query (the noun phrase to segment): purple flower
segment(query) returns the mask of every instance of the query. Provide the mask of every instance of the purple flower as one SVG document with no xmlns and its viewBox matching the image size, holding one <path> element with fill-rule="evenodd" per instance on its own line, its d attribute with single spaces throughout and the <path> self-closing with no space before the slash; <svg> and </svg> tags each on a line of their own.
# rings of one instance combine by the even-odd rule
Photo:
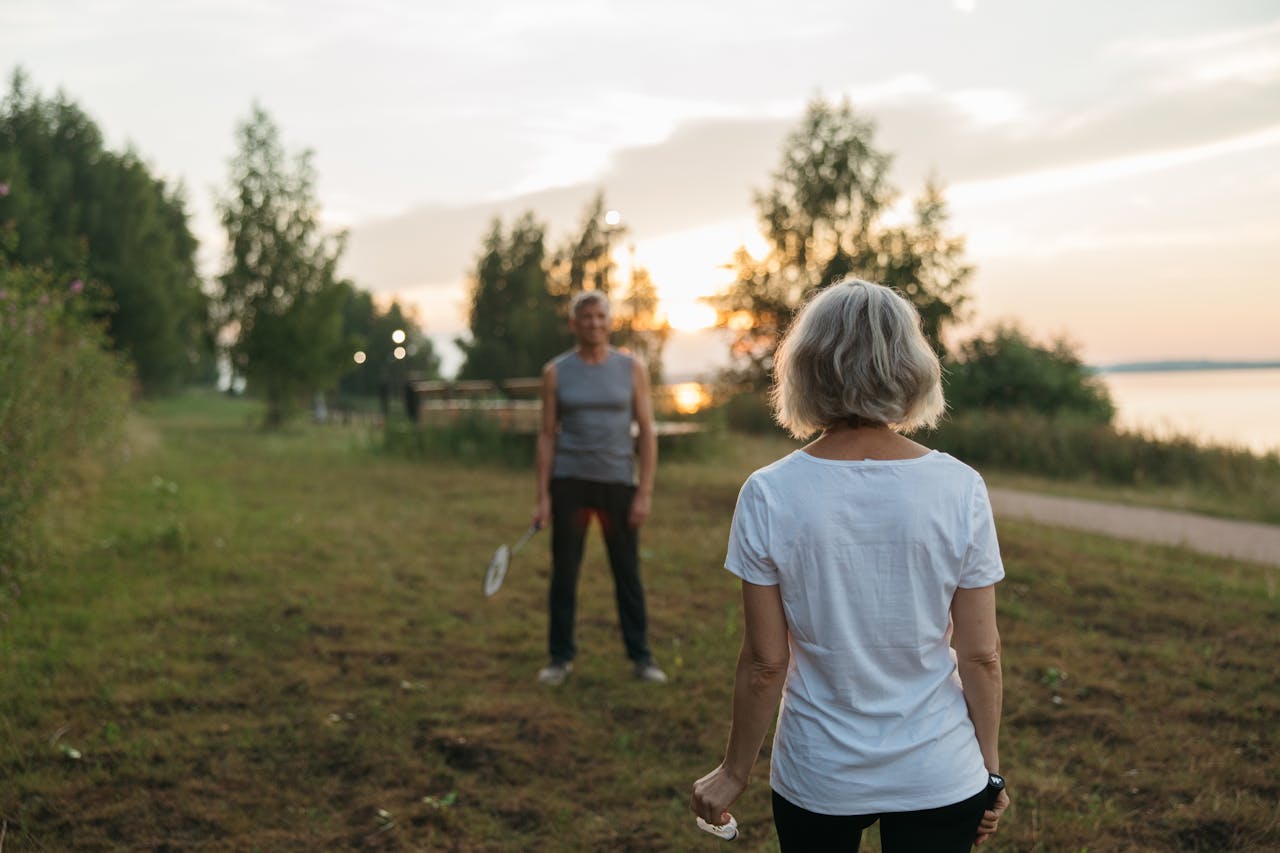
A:
<svg viewBox="0 0 1280 853">
<path fill-rule="evenodd" d="M 78 294 L 82 292 L 85 287 L 81 279 L 75 279 L 70 284 L 70 292 L 74 294 Z"/>
<path fill-rule="evenodd" d="M 10 188 L 8 183 L 0 183 L 0 198 L 6 197 L 9 193 Z"/>
</svg>

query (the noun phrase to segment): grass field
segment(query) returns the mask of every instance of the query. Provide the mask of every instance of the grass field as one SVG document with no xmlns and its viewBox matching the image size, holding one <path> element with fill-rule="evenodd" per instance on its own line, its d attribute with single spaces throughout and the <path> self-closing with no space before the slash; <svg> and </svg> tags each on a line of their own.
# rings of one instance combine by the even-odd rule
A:
<svg viewBox="0 0 1280 853">
<path fill-rule="evenodd" d="M 577 671 L 559 690 L 533 682 L 544 661 L 546 538 L 538 538 L 515 559 L 504 589 L 486 601 L 480 576 L 496 546 L 521 534 L 532 507 L 532 475 L 500 467 L 405 461 L 378 453 L 373 435 L 357 429 L 307 427 L 271 436 L 251 429 L 252 404 L 198 396 L 147 407 L 130 429 L 130 453 L 95 492 L 64 497 L 48 522 L 52 544 L 38 571 L 27 573 L 0 633 L 0 845 L 2 851 L 191 850 L 685 851 L 719 849 L 723 843 L 695 830 L 687 805 L 690 783 L 717 763 L 727 733 L 731 675 L 741 631 L 735 579 L 719 568 L 736 491 L 745 474 L 778 452 L 778 442 L 735 438 L 717 460 L 662 464 L 654 514 L 642 537 L 653 645 L 672 682 L 660 688 L 633 681 L 622 652 L 603 549 L 593 533 L 582 580 Z M 1014 803 L 989 851 L 1279 850 L 1280 608 L 1275 569 L 1021 524 L 1000 525 L 1009 578 L 998 591 L 1007 689 L 1002 756 Z M 735 811 L 744 831 L 731 850 L 773 851 L 765 758 Z"/>
</svg>

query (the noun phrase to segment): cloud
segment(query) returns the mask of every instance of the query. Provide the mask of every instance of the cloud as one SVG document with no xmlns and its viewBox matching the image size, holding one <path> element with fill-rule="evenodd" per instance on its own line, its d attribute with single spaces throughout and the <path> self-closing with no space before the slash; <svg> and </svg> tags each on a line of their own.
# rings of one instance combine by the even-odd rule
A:
<svg viewBox="0 0 1280 853">
<path fill-rule="evenodd" d="M 946 182 L 996 179 L 1036 171 L 1088 165 L 1126 157 L 1205 146 L 1264 131 L 1280 122 L 1280 85 L 1252 86 L 1225 83 L 1188 90 L 1161 90 L 1118 96 L 1077 108 L 1041 109 L 1038 113 L 1022 107 L 1022 97 L 1017 92 L 993 92 L 967 101 L 963 93 L 927 92 L 880 104 L 874 111 L 884 145 L 895 154 L 899 178 L 913 182 L 936 170 Z M 985 121 L 979 107 L 990 104 Z"/>
<path fill-rule="evenodd" d="M 1280 37 L 1280 19 L 1251 27 L 1221 30 L 1211 33 L 1199 33 L 1195 35 L 1171 38 L 1147 37 L 1123 39 L 1112 44 L 1109 49 L 1110 53 L 1147 58 L 1181 58 L 1190 55 L 1199 55 L 1237 49 L 1243 46 L 1254 47 L 1260 42 L 1271 42 Z"/>
<path fill-rule="evenodd" d="M 1142 38 L 1122 40 L 1111 45 L 1107 52 L 1114 56 L 1129 60 L 1148 75 L 1148 85 L 1155 89 L 1177 90 L 1234 83 L 1257 85 L 1274 84 L 1280 76 L 1280 19 L 1262 25 L 1173 38 Z"/>
<path fill-rule="evenodd" d="M 423 285 L 454 286 L 468 273 L 484 233 L 495 216 L 506 222 L 530 209 L 549 227 L 549 243 L 553 246 L 579 225 L 583 209 L 596 191 L 604 188 L 609 205 L 622 211 L 633 237 L 654 237 L 739 215 L 750 206 L 751 187 L 765 185 L 791 120 L 775 119 L 754 120 L 722 119 L 686 123 L 663 142 L 619 150 L 597 179 L 482 203 L 422 206 L 407 213 L 353 227 L 344 269 L 364 286 L 388 291 Z M 724 247 L 726 258 L 735 247 Z"/>
<path fill-rule="evenodd" d="M 1280 146 L 1280 99 L 1266 87 L 1222 83 L 1181 91 L 1159 90 L 1119 96 L 1086 106 L 1031 109 L 1027 97 L 1016 89 L 948 89 L 919 73 L 901 75 L 855 90 L 854 106 L 876 121 L 878 146 L 894 154 L 892 181 L 912 196 L 931 173 L 948 185 L 953 202 L 969 208 L 986 203 L 1048 205 L 1055 195 L 1092 186 L 1096 204 L 1106 204 L 1107 188 L 1138 175 L 1150 175 Z M 677 120 L 667 135 L 653 143 L 619 148 L 608 154 L 603 143 L 594 149 L 599 164 L 593 178 L 478 203 L 420 206 L 401 215 L 354 225 L 345 269 L 363 286 L 382 291 L 433 288 L 456 295 L 473 263 L 483 235 L 495 216 L 507 222 L 528 209 L 549 226 L 548 243 L 553 248 L 580 224 L 583 207 L 599 188 L 605 191 L 608 204 L 622 211 L 644 264 L 643 241 L 723 222 L 753 218 L 752 190 L 768 186 L 783 142 L 798 120 L 799 105 L 755 120 L 731 116 Z M 735 245 L 709 247 L 710 256 L 729 258 Z"/>
<path fill-rule="evenodd" d="M 953 199 L 964 203 L 1001 202 L 1011 199 L 1052 194 L 1056 191 L 1071 190 L 1113 182 L 1120 179 L 1156 172 L 1235 154 L 1269 148 L 1280 148 L 1280 123 L 1251 133 L 1178 149 L 1158 149 L 1130 155 L 1076 165 L 1043 169 L 1028 173 L 951 186 L 949 195 Z"/>
</svg>

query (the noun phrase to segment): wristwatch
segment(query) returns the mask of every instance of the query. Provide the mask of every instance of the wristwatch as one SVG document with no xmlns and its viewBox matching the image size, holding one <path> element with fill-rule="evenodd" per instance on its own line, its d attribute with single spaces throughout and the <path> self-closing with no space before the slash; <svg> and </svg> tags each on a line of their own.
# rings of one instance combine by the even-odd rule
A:
<svg viewBox="0 0 1280 853">
<path fill-rule="evenodd" d="M 987 797 L 986 805 L 988 809 L 993 808 L 1001 792 L 1006 789 L 1006 784 L 1004 779 L 1001 775 L 994 773 L 989 773 L 988 784 L 986 789 Z"/>
</svg>

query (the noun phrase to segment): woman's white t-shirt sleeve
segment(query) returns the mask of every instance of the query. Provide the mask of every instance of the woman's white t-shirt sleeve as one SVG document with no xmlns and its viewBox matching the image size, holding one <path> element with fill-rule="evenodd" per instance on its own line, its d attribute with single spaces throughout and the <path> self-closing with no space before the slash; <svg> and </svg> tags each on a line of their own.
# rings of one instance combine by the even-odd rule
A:
<svg viewBox="0 0 1280 853">
<path fill-rule="evenodd" d="M 740 491 L 731 527 L 725 566 L 729 571 L 747 582 L 762 586 L 778 585 L 778 570 L 769 555 L 768 540 L 767 507 L 759 484 L 754 477 L 748 479 Z"/>
<path fill-rule="evenodd" d="M 971 497 L 969 518 L 970 528 L 969 540 L 959 578 L 959 587 L 969 589 L 981 588 L 995 584 L 1004 578 L 1005 574 L 998 543 L 994 519 L 988 491 L 983 480 L 978 477 Z"/>
</svg>

